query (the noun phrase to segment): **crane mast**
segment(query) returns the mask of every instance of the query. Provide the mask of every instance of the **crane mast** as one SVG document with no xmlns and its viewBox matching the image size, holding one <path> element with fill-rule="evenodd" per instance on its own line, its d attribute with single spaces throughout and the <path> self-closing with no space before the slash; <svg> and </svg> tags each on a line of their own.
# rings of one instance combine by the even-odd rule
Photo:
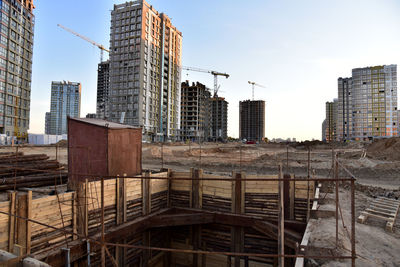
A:
<svg viewBox="0 0 400 267">
<path fill-rule="evenodd" d="M 230 75 L 229 74 L 216 71 L 203 69 L 199 68 L 192 67 L 182 66 L 182 69 L 190 71 L 193 71 L 207 73 L 212 74 L 214 77 L 214 97 L 216 97 L 218 93 L 219 88 L 218 85 L 218 76 L 224 76 L 225 78 L 229 78 Z"/>
<path fill-rule="evenodd" d="M 57 24 L 57 26 L 61 28 L 86 41 L 99 48 L 100 50 L 100 61 L 103 62 L 103 55 L 104 51 L 109 53 L 109 50 L 107 49 L 102 45 L 97 43 L 89 38 L 74 31 L 60 24 Z"/>
<path fill-rule="evenodd" d="M 252 99 L 254 102 L 254 90 L 255 86 L 256 86 L 263 88 L 267 88 L 265 86 L 258 84 L 254 82 L 248 81 L 248 83 L 252 85 Z"/>
</svg>

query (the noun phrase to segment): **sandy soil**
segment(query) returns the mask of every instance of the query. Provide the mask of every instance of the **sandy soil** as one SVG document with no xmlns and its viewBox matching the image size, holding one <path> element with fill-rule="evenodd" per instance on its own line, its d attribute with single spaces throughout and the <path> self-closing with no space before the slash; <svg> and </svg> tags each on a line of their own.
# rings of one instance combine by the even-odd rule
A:
<svg viewBox="0 0 400 267">
<path fill-rule="evenodd" d="M 386 232 L 385 227 L 386 223 L 369 217 L 365 224 L 356 223 L 356 253 L 357 255 L 356 266 L 400 266 L 400 257 L 399 253 L 400 243 L 400 227 L 397 223 L 394 228 L 394 233 Z M 340 206 L 342 210 L 343 218 L 344 223 L 347 229 L 343 228 L 341 219 L 339 217 L 339 251 L 335 250 L 335 228 L 336 222 L 335 217 L 320 219 L 311 221 L 313 230 L 310 239 L 310 246 L 315 247 L 311 252 L 318 253 L 320 247 L 331 249 L 332 253 L 338 253 L 342 255 L 351 255 L 351 245 L 349 236 L 351 229 L 350 196 L 350 192 L 344 189 L 340 189 Z M 356 206 L 356 219 L 374 199 L 360 192 L 356 192 L 355 200 Z M 316 260 L 315 262 L 320 266 L 349 266 L 351 260 L 331 261 Z M 328 194 L 323 205 L 332 205 L 332 209 L 335 209 L 334 204 L 334 194 Z"/>
</svg>

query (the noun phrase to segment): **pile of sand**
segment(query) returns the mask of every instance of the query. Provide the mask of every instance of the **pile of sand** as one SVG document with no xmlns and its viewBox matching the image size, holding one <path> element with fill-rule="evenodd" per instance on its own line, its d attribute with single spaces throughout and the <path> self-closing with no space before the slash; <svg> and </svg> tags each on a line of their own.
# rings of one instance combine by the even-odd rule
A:
<svg viewBox="0 0 400 267">
<path fill-rule="evenodd" d="M 367 147 L 367 155 L 368 157 L 377 159 L 395 161 L 400 161 L 400 138 L 398 137 L 394 137 L 396 138 L 391 138 L 375 140 L 374 142 Z"/>
<path fill-rule="evenodd" d="M 55 144 L 59 147 L 68 147 L 68 143 L 67 140 L 61 140 Z"/>
</svg>

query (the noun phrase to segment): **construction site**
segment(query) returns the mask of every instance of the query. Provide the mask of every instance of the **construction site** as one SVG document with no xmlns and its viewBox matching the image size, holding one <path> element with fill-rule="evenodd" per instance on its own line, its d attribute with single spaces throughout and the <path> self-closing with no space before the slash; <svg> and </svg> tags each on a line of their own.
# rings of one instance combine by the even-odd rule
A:
<svg viewBox="0 0 400 267">
<path fill-rule="evenodd" d="M 141 130 L 130 126 L 93 119 L 69 119 L 68 143 L 61 143 L 55 146 L 18 146 L 1 148 L 1 169 L 0 236 L 1 264 L 8 266 L 75 266 L 326 266 L 399 266 L 400 228 L 395 222 L 399 207 L 399 176 L 400 160 L 394 151 L 399 151 L 400 138 L 382 140 L 367 147 L 360 144 L 335 146 L 309 143 L 248 145 L 237 143 L 142 144 Z"/>
</svg>

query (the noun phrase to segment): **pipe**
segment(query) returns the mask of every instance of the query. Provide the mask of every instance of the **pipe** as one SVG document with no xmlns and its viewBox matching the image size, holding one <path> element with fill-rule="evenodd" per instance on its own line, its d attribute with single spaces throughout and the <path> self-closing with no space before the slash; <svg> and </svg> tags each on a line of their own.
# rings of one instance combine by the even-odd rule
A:
<svg viewBox="0 0 400 267">
<path fill-rule="evenodd" d="M 65 267 L 70 267 L 70 249 L 68 248 L 63 248 L 60 250 L 63 250 L 65 254 Z"/>
</svg>

